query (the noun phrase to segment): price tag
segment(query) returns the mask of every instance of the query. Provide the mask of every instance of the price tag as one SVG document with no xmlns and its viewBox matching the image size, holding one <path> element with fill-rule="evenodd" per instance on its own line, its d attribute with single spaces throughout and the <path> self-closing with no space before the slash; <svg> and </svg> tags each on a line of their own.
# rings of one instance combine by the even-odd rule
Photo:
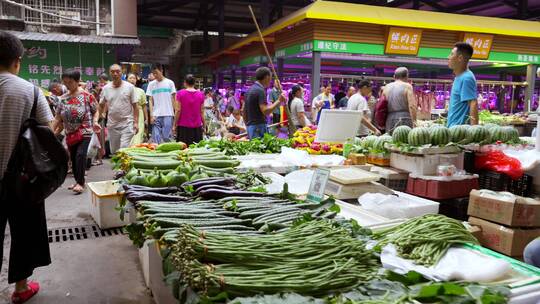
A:
<svg viewBox="0 0 540 304">
<path fill-rule="evenodd" d="M 316 169 L 314 172 L 309 189 L 307 197 L 307 200 L 314 202 L 321 202 L 324 198 L 324 194 L 325 190 L 330 174 L 330 170 L 324 169 Z"/>
</svg>

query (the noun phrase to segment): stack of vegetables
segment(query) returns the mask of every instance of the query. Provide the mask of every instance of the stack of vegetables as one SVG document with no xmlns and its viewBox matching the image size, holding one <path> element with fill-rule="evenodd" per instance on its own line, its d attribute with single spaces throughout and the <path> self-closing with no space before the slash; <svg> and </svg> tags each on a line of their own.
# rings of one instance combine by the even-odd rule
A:
<svg viewBox="0 0 540 304">
<path fill-rule="evenodd" d="M 486 125 L 459 125 L 448 128 L 440 125 L 432 126 L 431 128 L 419 127 L 411 129 L 409 126 L 400 126 L 395 129 L 392 135 L 392 145 L 406 150 L 421 147 L 441 147 L 451 145 L 459 145 L 476 144 L 483 145 L 497 143 L 516 144 L 520 144 L 519 133 L 515 128 L 510 126 L 503 127 L 492 124 Z"/>
<path fill-rule="evenodd" d="M 264 153 L 268 154 L 275 153 L 280 153 L 282 147 L 291 147 L 290 139 L 282 139 L 267 133 L 262 139 L 257 138 L 246 141 L 233 141 L 226 139 L 217 140 L 213 139 L 200 141 L 199 143 L 191 145 L 191 148 L 200 148 L 217 149 L 217 151 L 221 151 L 226 155 L 232 156 L 235 155 L 246 155 L 250 153 Z"/>
<path fill-rule="evenodd" d="M 468 243 L 473 244 L 478 244 L 478 242 L 463 225 L 461 222 L 447 217 L 443 215 L 430 214 L 412 219 L 402 224 L 387 230 L 379 232 L 374 234 L 373 238 L 379 241 L 376 249 L 380 251 L 385 245 L 392 244 L 396 247 L 399 254 L 404 258 L 414 260 L 416 264 L 430 266 L 437 264 L 451 246 Z"/>
<path fill-rule="evenodd" d="M 180 275 L 180 282 L 205 295 L 216 295 L 225 289 L 229 295 L 239 296 L 254 295 L 262 293 L 294 292 L 305 295 L 326 295 L 330 293 L 347 290 L 374 277 L 379 268 L 376 257 L 365 248 L 365 243 L 350 236 L 347 230 L 336 227 L 325 221 L 314 221 L 299 225 L 283 233 L 263 236 L 252 236 L 200 230 L 191 226 L 182 226 L 178 231 L 178 239 L 172 248 L 171 256 L 173 264 Z"/>
<path fill-rule="evenodd" d="M 484 110 L 479 113 L 479 119 L 481 124 L 494 124 L 499 125 L 520 124 L 525 124 L 527 121 L 527 116 L 524 114 L 494 114 L 487 110 Z"/>
<path fill-rule="evenodd" d="M 292 140 L 292 147 L 296 149 L 306 151 L 310 154 L 317 155 L 324 154 L 322 155 L 337 154 L 341 155 L 343 152 L 343 144 L 337 144 L 321 143 L 315 142 L 315 139 L 317 130 L 317 126 L 313 125 L 312 126 L 308 126 L 298 130 L 294 134 Z"/>
<path fill-rule="evenodd" d="M 195 180 L 208 177 L 221 177 L 235 173 L 235 169 L 240 163 L 216 149 L 196 149 L 167 151 L 159 152 L 159 150 L 153 151 L 138 149 L 125 149 L 119 152 L 115 157 L 116 168 L 121 169 L 125 172 L 124 178 L 128 184 L 139 185 L 153 187 L 178 186 L 189 180 Z"/>
<path fill-rule="evenodd" d="M 130 237 L 136 245 L 141 246 L 145 236 L 159 239 L 167 232 L 177 229 L 182 224 L 188 224 L 211 230 L 229 230 L 247 232 L 259 232 L 282 231 L 291 227 L 293 223 L 298 220 L 320 218 L 330 219 L 335 217 L 339 211 L 332 198 L 320 203 L 309 203 L 290 199 L 285 192 L 279 197 L 265 195 L 264 193 L 250 190 L 259 190 L 254 187 L 265 182 L 260 180 L 256 183 L 252 177 L 256 179 L 262 178 L 256 173 L 240 173 L 238 178 L 207 178 L 185 183 L 180 187 L 171 187 L 153 188 L 141 186 L 124 185 L 126 200 L 134 204 L 140 215 L 137 222 L 132 224 L 127 227 Z"/>
</svg>

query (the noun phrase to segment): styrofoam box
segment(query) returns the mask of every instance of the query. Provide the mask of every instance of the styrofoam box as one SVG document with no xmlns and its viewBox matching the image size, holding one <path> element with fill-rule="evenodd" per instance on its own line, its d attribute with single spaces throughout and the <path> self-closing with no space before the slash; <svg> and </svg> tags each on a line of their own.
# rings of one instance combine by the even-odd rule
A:
<svg viewBox="0 0 540 304">
<path fill-rule="evenodd" d="M 152 245 L 154 241 L 152 240 L 146 240 L 142 247 L 140 248 L 139 249 L 139 260 L 143 274 L 144 282 L 145 280 L 146 287 L 150 288 L 150 276 L 149 271 L 150 263 L 149 258 L 150 260 L 150 254 L 149 252 Z"/>
<path fill-rule="evenodd" d="M 100 182 L 96 182 L 88 183 L 89 192 L 90 210 L 91 215 L 99 227 L 102 229 L 121 227 L 131 223 L 135 221 L 136 214 L 134 208 L 128 208 L 123 221 L 120 218 L 120 214 L 117 208 L 121 199 L 125 192 L 119 190 L 120 185 L 118 181 L 102 181 Z"/>
<path fill-rule="evenodd" d="M 153 297 L 156 304 L 171 304 L 178 303 L 178 300 L 175 299 L 173 293 L 173 288 L 167 285 L 164 280 L 165 278 L 163 272 L 163 258 L 161 257 L 159 245 L 157 241 L 153 241 L 148 244 L 149 252 L 149 278 L 150 288 L 152 292 Z"/>
<path fill-rule="evenodd" d="M 444 164 L 448 164 L 456 166 L 457 169 L 463 169 L 463 159 L 464 155 L 463 153 L 447 154 L 439 154 L 419 156 L 415 156 L 392 152 L 390 156 L 390 166 L 394 168 L 399 169 L 418 175 L 437 175 L 437 166 Z"/>
</svg>

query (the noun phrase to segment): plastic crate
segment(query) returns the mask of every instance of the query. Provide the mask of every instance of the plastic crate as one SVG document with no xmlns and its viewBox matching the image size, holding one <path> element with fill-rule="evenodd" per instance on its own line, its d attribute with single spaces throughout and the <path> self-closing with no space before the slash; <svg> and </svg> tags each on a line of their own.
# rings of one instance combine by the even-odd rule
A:
<svg viewBox="0 0 540 304">
<path fill-rule="evenodd" d="M 432 177 L 424 176 L 420 177 L 410 176 L 407 185 L 407 193 L 435 200 L 441 200 L 459 198 L 464 197 L 469 195 L 471 190 L 478 189 L 478 176 L 472 176 L 468 178 L 461 179 L 443 180 L 436 177 Z"/>
<path fill-rule="evenodd" d="M 486 189 L 494 191 L 505 191 L 521 196 L 525 197 L 529 197 L 532 193 L 532 188 L 533 180 L 532 176 L 525 174 L 520 178 L 516 180 L 511 179 L 510 177 L 505 174 L 491 171 L 484 171 L 479 174 L 479 184 L 481 189 Z"/>
<path fill-rule="evenodd" d="M 440 205 L 439 206 L 439 213 L 446 216 L 462 221 L 468 221 L 468 213 L 469 197 L 464 197 L 462 198 L 453 199 L 447 200 L 443 200 L 439 201 Z"/>
<path fill-rule="evenodd" d="M 405 192 L 407 188 L 407 184 L 408 180 L 407 178 L 401 179 L 389 179 L 381 178 L 378 182 L 389 188 L 396 191 Z"/>
</svg>

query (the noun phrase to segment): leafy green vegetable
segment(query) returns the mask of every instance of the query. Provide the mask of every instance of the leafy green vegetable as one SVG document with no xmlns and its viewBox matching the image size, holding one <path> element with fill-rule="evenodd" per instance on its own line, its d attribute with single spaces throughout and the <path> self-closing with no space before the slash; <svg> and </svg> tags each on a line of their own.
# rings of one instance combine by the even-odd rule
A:
<svg viewBox="0 0 540 304">
<path fill-rule="evenodd" d="M 222 151 L 227 155 L 245 155 L 251 153 L 280 153 L 282 147 L 290 147 L 292 142 L 288 139 L 280 139 L 270 134 L 266 134 L 262 139 L 252 139 L 248 141 L 231 141 L 226 139 L 216 140 L 204 140 L 190 146 L 190 148 L 201 148 L 205 147 L 212 148 L 217 148 Z"/>
</svg>

